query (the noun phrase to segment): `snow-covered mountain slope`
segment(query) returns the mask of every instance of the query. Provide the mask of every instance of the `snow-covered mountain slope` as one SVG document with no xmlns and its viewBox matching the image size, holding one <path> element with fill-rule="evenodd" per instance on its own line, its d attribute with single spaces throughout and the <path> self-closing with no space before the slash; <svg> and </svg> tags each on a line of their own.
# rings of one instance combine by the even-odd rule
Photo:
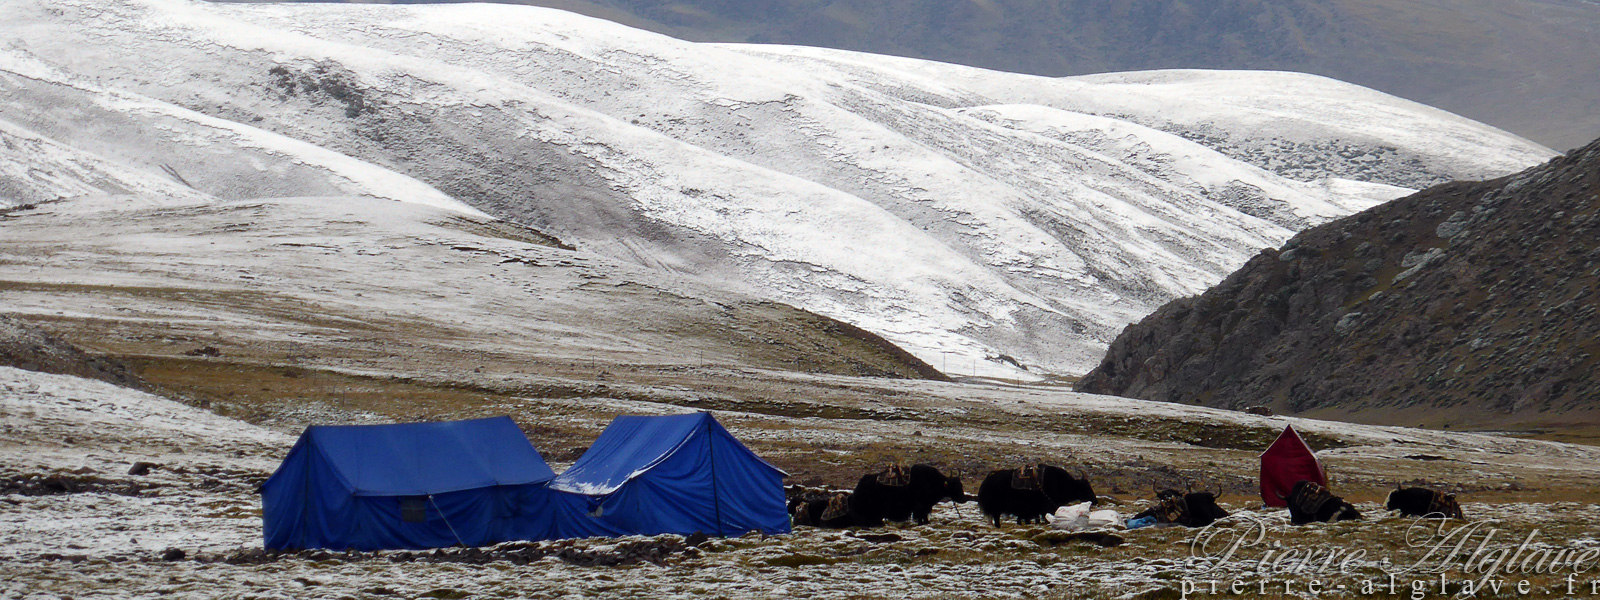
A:
<svg viewBox="0 0 1600 600">
<path fill-rule="evenodd" d="M 591 379 L 608 364 L 691 366 L 709 364 L 875 376 L 914 377 L 933 374 L 887 343 L 814 314 L 707 286 L 697 280 L 551 246 L 536 232 L 515 225 L 432 206 L 353 197 L 231 200 L 183 200 L 97 196 L 50 202 L 0 215 L 0 306 L 24 318 L 51 323 L 51 329 L 117 356 L 212 357 L 248 367 L 283 365 L 364 372 L 377 363 L 411 365 L 424 374 L 468 371 L 496 359 L 547 371 L 581 371 Z"/>
<path fill-rule="evenodd" d="M 7 1 L 0 118 L 96 156 L 118 158 L 152 176 L 171 175 L 218 197 L 351 194 L 444 204 L 434 191 L 494 216 L 528 224 L 593 252 L 795 305 L 864 327 L 955 373 L 1018 376 L 1017 364 L 1042 372 L 1082 373 L 1122 327 L 1172 297 L 1198 292 L 1295 229 L 1340 216 L 1440 179 L 1489 177 L 1520 169 L 1552 153 L 1517 137 L 1426 107 L 1323 78 L 1277 73 L 1172 72 L 1058 79 L 1014 75 L 928 62 L 804 48 L 693 44 L 559 11 L 512 6 L 216 5 L 187 0 Z M 384 172 L 382 185 L 351 175 L 344 157 Z M 41 98 L 61 96 L 84 109 L 65 113 L 39 108 Z"/>
<path fill-rule="evenodd" d="M 1553 151 L 1505 132 L 1432 107 L 1324 77 L 1292 72 L 1250 71 L 1161 70 L 1058 78 L 1029 77 L 929 61 L 809 47 L 735 45 L 728 46 L 841 77 L 853 83 L 917 101 L 949 106 L 972 106 L 975 98 L 1002 99 L 1004 103 L 1035 105 L 1135 122 L 1198 141 L 1229 156 L 1302 181 L 1338 177 L 1418 188 L 1455 179 L 1481 179 L 1512 172 L 1555 155 Z"/>
<path fill-rule="evenodd" d="M 144 198 L 201 199 L 213 196 L 228 199 L 288 196 L 353 195 L 420 203 L 475 214 L 483 214 L 415 179 L 311 144 L 236 122 L 213 117 L 141 95 L 101 87 L 82 77 L 74 76 L 15 51 L 0 48 L 0 134 L 6 147 L 0 158 L 0 205 L 32 202 L 85 195 L 118 194 Z"/>
</svg>

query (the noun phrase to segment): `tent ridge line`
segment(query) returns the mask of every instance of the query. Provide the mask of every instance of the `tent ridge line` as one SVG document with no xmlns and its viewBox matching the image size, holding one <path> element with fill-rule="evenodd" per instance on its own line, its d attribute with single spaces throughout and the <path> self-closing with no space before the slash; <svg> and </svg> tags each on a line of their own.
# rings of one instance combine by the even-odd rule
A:
<svg viewBox="0 0 1600 600">
<path fill-rule="evenodd" d="M 718 491 L 718 480 L 716 470 L 716 452 L 714 442 L 715 436 L 710 428 L 714 422 L 709 413 L 705 413 L 708 418 L 704 419 L 704 429 L 707 439 L 708 455 L 711 467 L 711 489 L 718 536 L 725 538 L 726 534 L 723 527 L 723 521 L 720 509 L 720 501 Z"/>
<path fill-rule="evenodd" d="M 628 483 L 657 467 L 678 453 L 687 444 L 693 440 L 693 436 L 687 436 L 675 445 L 648 463 L 630 473 L 619 482 L 600 493 L 590 493 L 581 489 L 567 485 L 560 481 L 564 476 L 573 471 L 572 467 L 550 479 L 547 487 L 559 491 L 584 495 L 597 496 L 607 495 L 616 491 Z M 699 413 L 691 414 L 711 414 L 703 411 Z"/>
</svg>

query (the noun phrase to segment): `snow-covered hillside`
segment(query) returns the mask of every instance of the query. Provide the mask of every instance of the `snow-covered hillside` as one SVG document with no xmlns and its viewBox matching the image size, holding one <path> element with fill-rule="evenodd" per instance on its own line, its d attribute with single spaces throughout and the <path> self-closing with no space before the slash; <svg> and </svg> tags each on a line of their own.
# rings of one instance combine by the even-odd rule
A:
<svg viewBox="0 0 1600 600">
<path fill-rule="evenodd" d="M 710 286 L 695 279 L 551 246 L 529 229 L 441 208 L 357 197 L 181 201 L 120 196 L 98 196 L 52 202 L 0 214 L 0 307 L 25 318 L 51 321 L 53 331 L 91 343 L 97 351 L 124 356 L 214 357 L 254 365 L 291 365 L 364 373 L 386 370 L 375 365 L 411 364 L 420 373 L 454 377 L 502 359 L 522 371 L 581 371 L 586 381 L 608 365 L 688 367 L 711 364 L 866 375 L 917 377 L 916 367 L 886 345 L 841 331 L 836 321 Z"/>
<path fill-rule="evenodd" d="M 232 199 L 297 196 L 356 195 L 432 205 L 471 214 L 482 214 L 417 180 L 308 143 L 129 92 L 102 87 L 19 53 L 0 50 L 0 133 L 6 151 L 0 152 L 0 202 L 14 204 L 88 195 L 115 194 L 179 202 L 217 197 Z"/>
<path fill-rule="evenodd" d="M 1363 208 L 1429 182 L 1504 175 L 1549 157 L 1548 149 L 1471 121 L 1334 80 L 1282 73 L 1168 72 L 1051 79 L 830 50 L 689 43 L 559 11 L 515 6 L 217 5 L 188 0 L 5 0 L 0 53 L 0 194 L 22 199 L 82 195 L 94 189 L 145 196 L 202 193 L 226 199 L 331 195 L 388 198 L 485 213 L 537 227 L 585 250 L 795 305 L 864 327 L 953 373 L 1017 376 L 1016 363 L 1038 372 L 1079 373 L 1092 366 L 1120 327 L 1177 295 L 1197 292 L 1298 228 Z"/>
</svg>

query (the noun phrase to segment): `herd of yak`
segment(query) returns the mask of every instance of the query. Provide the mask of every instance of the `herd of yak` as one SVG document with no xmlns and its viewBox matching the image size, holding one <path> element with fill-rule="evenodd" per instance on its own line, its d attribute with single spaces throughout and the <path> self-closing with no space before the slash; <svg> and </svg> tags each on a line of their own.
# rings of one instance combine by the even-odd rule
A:
<svg viewBox="0 0 1600 600">
<path fill-rule="evenodd" d="M 927 525 L 933 506 L 944 500 L 960 505 L 970 500 L 959 477 L 947 476 L 931 465 L 919 464 L 908 467 L 892 465 L 882 471 L 863 475 L 852 492 L 820 493 L 794 488 L 788 508 L 796 525 L 828 528 L 877 527 L 888 521 L 911 521 Z M 980 485 L 976 499 L 982 514 L 999 528 L 1003 517 L 1015 517 L 1019 524 L 1042 523 L 1060 507 L 1085 502 L 1101 502 L 1085 476 L 1075 476 L 1060 467 L 1042 464 L 990 472 Z M 1170 490 L 1158 491 L 1153 506 L 1129 519 L 1202 528 L 1229 514 L 1216 503 L 1217 493 Z M 1356 508 L 1314 481 L 1299 481 L 1285 499 L 1294 525 L 1362 519 Z M 1463 519 L 1462 510 L 1452 494 L 1416 487 L 1395 489 L 1387 499 L 1386 508 L 1410 516 L 1435 516 Z"/>
</svg>

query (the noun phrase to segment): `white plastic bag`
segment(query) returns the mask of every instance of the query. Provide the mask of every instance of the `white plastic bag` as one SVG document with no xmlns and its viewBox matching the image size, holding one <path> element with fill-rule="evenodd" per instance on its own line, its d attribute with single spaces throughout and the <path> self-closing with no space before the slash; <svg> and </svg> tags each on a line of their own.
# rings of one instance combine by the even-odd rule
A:
<svg viewBox="0 0 1600 600">
<path fill-rule="evenodd" d="M 1122 524 L 1122 520 L 1119 514 L 1115 510 L 1109 509 L 1104 509 L 1090 512 L 1087 517 L 1087 528 L 1094 529 L 1105 527 L 1120 527 Z"/>
<path fill-rule="evenodd" d="M 1091 505 L 1088 501 L 1080 504 L 1059 507 L 1051 520 L 1051 526 L 1055 529 L 1069 531 L 1078 531 L 1090 528 L 1090 519 Z"/>
</svg>

